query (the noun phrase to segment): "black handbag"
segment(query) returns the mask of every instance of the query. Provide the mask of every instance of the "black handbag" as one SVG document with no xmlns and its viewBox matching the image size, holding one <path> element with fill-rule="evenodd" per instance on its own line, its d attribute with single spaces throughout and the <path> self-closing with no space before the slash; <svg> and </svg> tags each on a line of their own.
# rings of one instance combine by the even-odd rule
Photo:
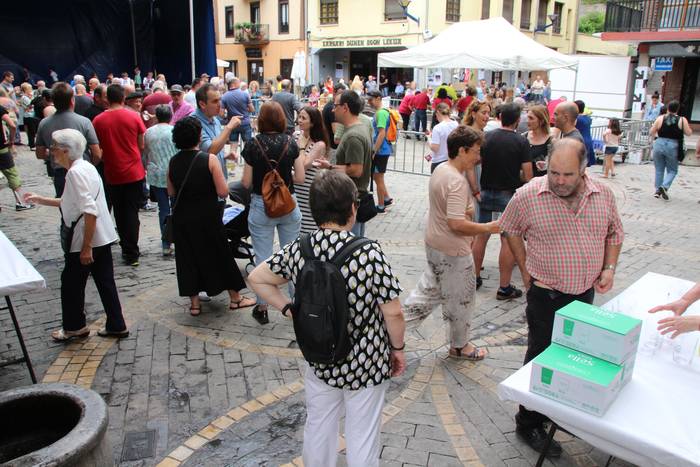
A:
<svg viewBox="0 0 700 467">
<path fill-rule="evenodd" d="M 677 157 L 679 162 L 683 161 L 686 155 L 686 150 L 685 143 L 683 135 L 678 141 L 678 150 Z"/>
<path fill-rule="evenodd" d="M 359 205 L 357 210 L 356 219 L 357 223 L 364 223 L 370 220 L 376 216 L 378 212 L 374 200 L 374 196 L 372 192 L 368 192 L 360 196 Z"/>
<path fill-rule="evenodd" d="M 174 233 L 173 218 L 178 201 L 188 179 L 195 162 L 201 153 L 197 153 L 194 157 L 183 180 L 182 184 L 175 198 L 170 214 L 167 215 L 165 219 L 163 233 L 162 237 L 162 241 L 172 244 L 175 242 L 174 237 Z"/>
</svg>

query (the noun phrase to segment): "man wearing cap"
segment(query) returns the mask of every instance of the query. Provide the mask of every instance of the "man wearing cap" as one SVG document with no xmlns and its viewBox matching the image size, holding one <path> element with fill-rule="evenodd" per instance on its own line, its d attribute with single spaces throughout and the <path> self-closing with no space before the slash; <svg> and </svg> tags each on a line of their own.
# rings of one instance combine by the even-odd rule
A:
<svg viewBox="0 0 700 467">
<path fill-rule="evenodd" d="M 235 152 L 240 137 L 244 145 L 252 138 L 252 130 L 250 120 L 250 113 L 255 111 L 249 94 L 240 89 L 240 80 L 234 76 L 227 82 L 229 89 L 223 96 L 221 100 L 222 107 L 226 110 L 228 118 L 239 117 L 241 121 L 240 126 L 232 131 L 230 135 L 230 140 L 232 144 L 231 152 Z"/>
<path fill-rule="evenodd" d="M 184 90 L 181 85 L 177 84 L 170 87 L 170 95 L 172 99 L 170 106 L 172 110 L 172 116 L 170 124 L 174 126 L 176 122 L 192 114 L 195 110 L 189 103 L 184 100 Z"/>
<path fill-rule="evenodd" d="M 133 111 L 140 115 L 142 108 L 143 96 L 141 92 L 130 92 L 125 99 L 125 108 Z"/>
</svg>

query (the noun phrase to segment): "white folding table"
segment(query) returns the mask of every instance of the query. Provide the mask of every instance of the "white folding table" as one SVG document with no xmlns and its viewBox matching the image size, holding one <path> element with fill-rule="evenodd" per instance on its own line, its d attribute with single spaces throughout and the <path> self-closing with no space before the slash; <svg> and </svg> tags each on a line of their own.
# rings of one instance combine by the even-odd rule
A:
<svg viewBox="0 0 700 467">
<path fill-rule="evenodd" d="M 651 315 L 646 312 L 654 306 L 678 299 L 695 283 L 655 273 L 648 273 L 603 307 L 612 311 L 621 312 L 644 320 L 637 359 L 632 379 L 623 389 L 602 418 L 594 416 L 533 393 L 529 392 L 531 367 L 529 363 L 498 385 L 498 393 L 501 399 L 517 402 L 548 417 L 554 422 L 553 427 L 559 426 L 592 445 L 614 456 L 640 466 L 670 466 L 679 467 L 700 465 L 700 361 L 696 347 L 694 363 L 689 366 L 680 366 L 673 361 L 672 341 L 666 341 L 663 346 L 652 354 L 643 353 L 641 349 L 660 319 L 672 314 L 668 312 Z M 689 308 L 686 314 L 700 314 L 700 301 Z"/>
<path fill-rule="evenodd" d="M 4 234 L 1 230 L 0 233 L 0 286 L 0 296 L 5 296 L 6 307 L 0 309 L 9 311 L 19 342 L 23 356 L 12 360 L 0 362 L 0 367 L 24 362 L 28 369 L 32 382 L 37 382 L 33 367 L 24 342 L 20 327 L 9 295 L 45 287 L 45 280 L 16 248 Z"/>
</svg>

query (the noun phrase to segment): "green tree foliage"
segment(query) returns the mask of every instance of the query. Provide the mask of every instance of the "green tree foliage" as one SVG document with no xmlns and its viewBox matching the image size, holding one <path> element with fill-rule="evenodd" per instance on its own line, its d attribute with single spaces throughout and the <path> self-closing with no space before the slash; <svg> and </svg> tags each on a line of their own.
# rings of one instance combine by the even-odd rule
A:
<svg viewBox="0 0 700 467">
<path fill-rule="evenodd" d="M 585 15 L 580 18 L 579 25 L 579 29 L 578 29 L 580 33 L 590 34 L 599 33 L 603 31 L 605 19 L 605 14 L 601 12 L 593 12 Z"/>
</svg>

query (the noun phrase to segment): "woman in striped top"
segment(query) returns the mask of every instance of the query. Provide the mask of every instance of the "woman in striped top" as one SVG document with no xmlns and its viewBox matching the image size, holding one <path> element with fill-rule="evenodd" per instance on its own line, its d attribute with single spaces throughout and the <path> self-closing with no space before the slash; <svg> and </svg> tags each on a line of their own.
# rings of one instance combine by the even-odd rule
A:
<svg viewBox="0 0 700 467">
<path fill-rule="evenodd" d="M 328 134 L 324 126 L 321 112 L 316 108 L 307 106 L 298 113 L 298 123 L 301 133 L 298 138 L 299 149 L 303 151 L 305 174 L 304 184 L 295 184 L 295 191 L 297 202 L 302 214 L 301 233 L 313 232 L 318 228 L 312 216 L 309 203 L 309 192 L 310 186 L 319 169 L 314 162 L 318 159 L 326 159 L 329 146 Z"/>
</svg>

